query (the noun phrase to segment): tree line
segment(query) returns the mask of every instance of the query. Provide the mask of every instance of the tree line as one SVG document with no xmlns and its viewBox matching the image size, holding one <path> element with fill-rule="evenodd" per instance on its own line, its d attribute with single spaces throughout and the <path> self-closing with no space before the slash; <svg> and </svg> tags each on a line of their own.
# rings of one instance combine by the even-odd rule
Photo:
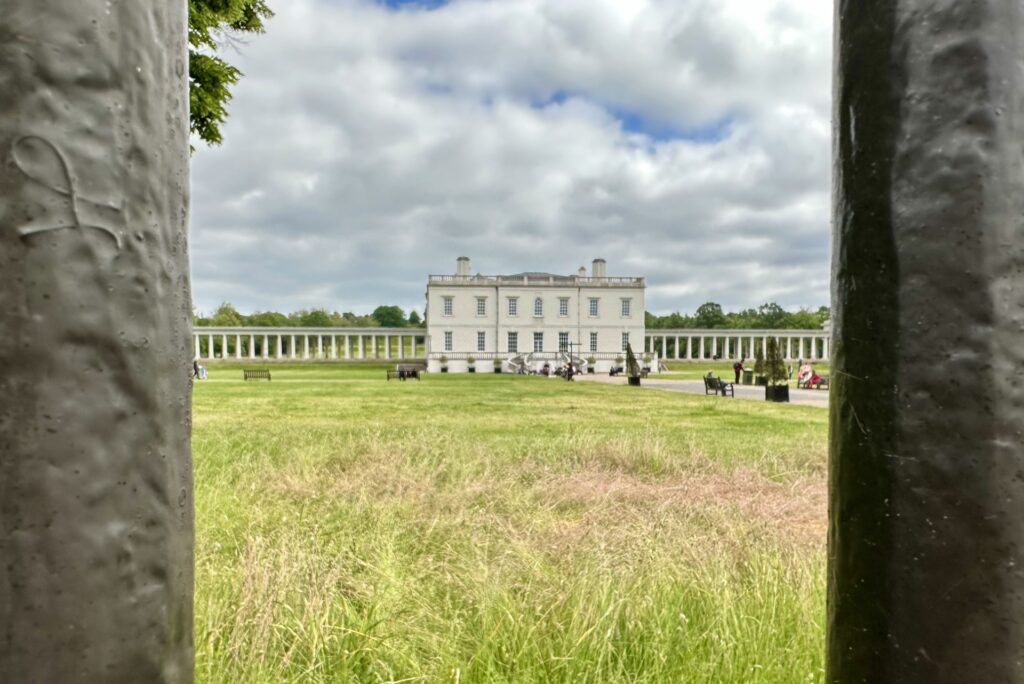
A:
<svg viewBox="0 0 1024 684">
<path fill-rule="evenodd" d="M 724 312 L 720 304 L 708 302 L 698 307 L 693 314 L 684 314 L 677 312 L 662 316 L 646 313 L 646 329 L 793 329 L 818 330 L 830 317 L 830 309 L 824 305 L 816 310 L 802 309 L 790 312 L 775 303 L 765 303 L 755 309 L 747 309 L 736 312 Z"/>
<path fill-rule="evenodd" d="M 195 326 L 247 326 L 270 327 L 423 327 L 424 323 L 420 314 L 415 310 L 411 310 L 407 315 L 402 308 L 394 305 L 379 305 L 370 315 L 359 315 L 352 312 L 330 312 L 325 309 L 305 309 L 286 314 L 273 311 L 258 311 L 247 315 L 240 312 L 230 303 L 224 302 L 210 316 L 195 314 L 193 320 Z"/>
<path fill-rule="evenodd" d="M 350 312 L 331 312 L 324 309 L 305 309 L 286 314 L 273 311 L 258 311 L 248 315 L 241 313 L 230 303 L 224 302 L 210 315 L 194 315 L 194 324 L 198 326 L 318 327 L 422 327 L 426 324 L 418 311 L 410 310 L 407 315 L 401 307 L 394 305 L 380 305 L 369 315 L 361 315 Z M 788 312 L 776 303 L 766 303 L 755 309 L 747 309 L 736 312 L 724 312 L 718 303 L 709 302 L 702 305 L 692 314 L 675 313 L 659 316 L 645 311 L 646 327 L 652 329 L 792 329 L 818 330 L 830 317 L 829 307 L 822 306 L 815 310 L 803 309 Z"/>
</svg>

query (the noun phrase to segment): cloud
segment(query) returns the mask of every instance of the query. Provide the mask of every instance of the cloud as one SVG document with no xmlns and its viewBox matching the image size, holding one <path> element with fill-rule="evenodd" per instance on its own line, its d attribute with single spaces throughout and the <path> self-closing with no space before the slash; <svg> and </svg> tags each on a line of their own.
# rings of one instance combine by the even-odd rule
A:
<svg viewBox="0 0 1024 684">
<path fill-rule="evenodd" d="M 736 309 L 774 300 L 785 306 L 818 306 L 828 299 L 831 11 L 827 4 L 784 0 L 514 0 L 405 3 L 358 0 L 295 0 L 280 5 L 266 35 L 253 39 L 234 57 L 246 74 L 235 93 L 223 147 L 196 151 L 193 168 L 192 254 L 196 305 L 204 311 L 227 299 L 243 310 L 314 307 L 365 312 L 384 302 L 422 309 L 427 274 L 453 272 L 456 255 L 472 256 L 474 272 L 499 273 L 539 270 L 569 274 L 598 255 L 608 259 L 610 274 L 647 276 L 649 311 L 691 310 L 708 299 Z"/>
</svg>

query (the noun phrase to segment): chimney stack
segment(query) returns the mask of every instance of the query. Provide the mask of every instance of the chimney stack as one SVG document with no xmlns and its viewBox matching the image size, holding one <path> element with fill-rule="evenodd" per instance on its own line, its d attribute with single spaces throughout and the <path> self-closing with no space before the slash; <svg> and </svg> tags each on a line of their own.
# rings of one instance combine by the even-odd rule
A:
<svg viewBox="0 0 1024 684">
<path fill-rule="evenodd" d="M 587 274 L 585 267 L 581 266 L 578 270 L 578 277 L 583 278 L 585 278 Z"/>
<path fill-rule="evenodd" d="M 469 277 L 471 268 L 469 257 L 462 256 L 457 258 L 456 276 Z"/>
<path fill-rule="evenodd" d="M 592 270 L 592 277 L 597 278 L 603 278 L 607 277 L 606 264 L 605 260 L 601 258 L 593 259 Z"/>
</svg>

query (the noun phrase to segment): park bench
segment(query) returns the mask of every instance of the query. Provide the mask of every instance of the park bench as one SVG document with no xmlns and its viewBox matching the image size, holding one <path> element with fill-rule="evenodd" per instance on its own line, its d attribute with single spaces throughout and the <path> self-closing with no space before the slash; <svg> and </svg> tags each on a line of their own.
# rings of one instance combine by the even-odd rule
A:
<svg viewBox="0 0 1024 684">
<path fill-rule="evenodd" d="M 820 375 L 817 382 L 812 382 L 808 379 L 802 383 L 798 381 L 797 386 L 798 389 L 823 389 L 827 390 L 829 387 L 829 376 L 825 375 Z"/>
<path fill-rule="evenodd" d="M 243 369 L 243 379 L 246 381 L 252 379 L 256 380 L 261 379 L 266 379 L 267 381 L 271 381 L 271 374 L 269 370 L 263 369 Z"/>
<path fill-rule="evenodd" d="M 703 378 L 705 387 L 705 394 L 720 394 L 723 396 L 735 396 L 733 383 L 728 383 L 723 381 L 719 378 L 706 376 Z"/>
<path fill-rule="evenodd" d="M 424 368 L 420 365 L 398 364 L 394 370 L 387 370 L 387 380 L 394 378 L 404 381 L 411 378 L 420 379 L 420 373 Z"/>
</svg>

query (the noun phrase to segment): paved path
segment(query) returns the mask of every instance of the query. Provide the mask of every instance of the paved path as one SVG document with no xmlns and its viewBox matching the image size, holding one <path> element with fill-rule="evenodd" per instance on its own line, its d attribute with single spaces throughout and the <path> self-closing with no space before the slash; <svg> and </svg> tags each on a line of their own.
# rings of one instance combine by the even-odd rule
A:
<svg viewBox="0 0 1024 684">
<path fill-rule="evenodd" d="M 703 380 L 670 379 L 672 374 L 667 373 L 660 376 L 651 376 L 642 381 L 642 387 L 693 394 L 704 395 L 705 391 Z M 827 408 L 829 391 L 823 390 L 803 390 L 790 386 L 790 403 Z M 735 398 L 740 399 L 765 401 L 764 387 L 735 385 Z M 628 382 L 624 376 L 611 377 L 606 374 L 576 376 L 578 380 L 611 384 L 619 384 L 624 385 Z"/>
</svg>

